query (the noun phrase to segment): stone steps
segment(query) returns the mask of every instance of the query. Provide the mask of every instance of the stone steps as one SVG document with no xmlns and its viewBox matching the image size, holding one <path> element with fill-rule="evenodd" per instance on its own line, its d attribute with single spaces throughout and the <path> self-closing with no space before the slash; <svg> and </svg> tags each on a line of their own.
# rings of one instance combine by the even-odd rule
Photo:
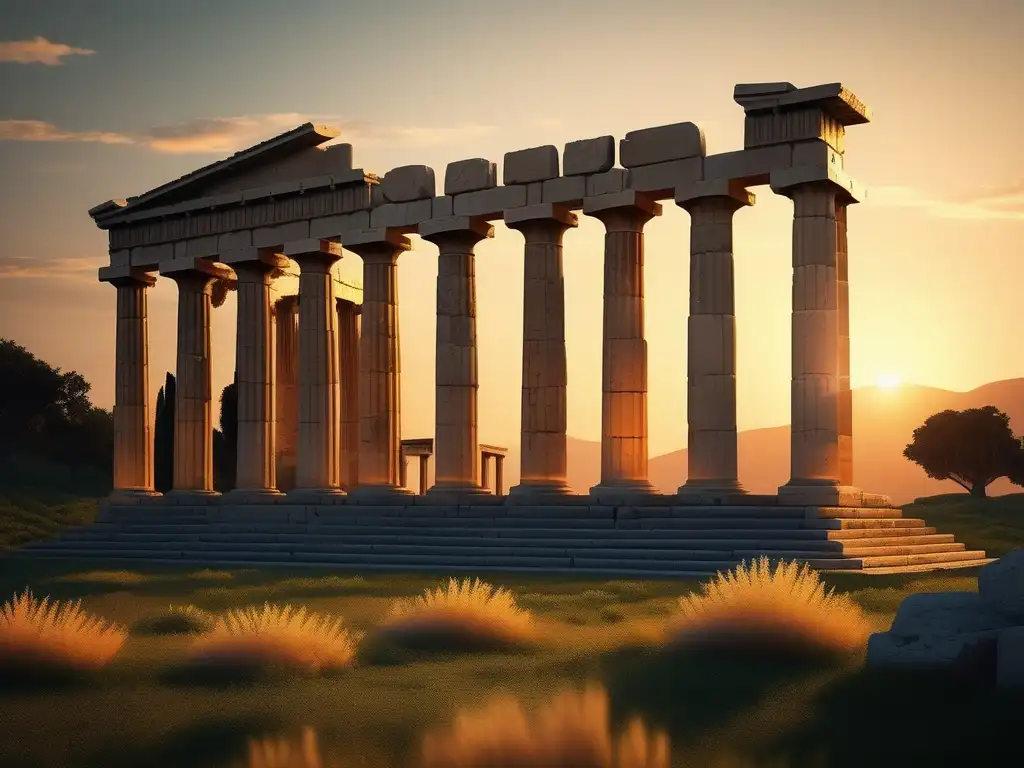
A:
<svg viewBox="0 0 1024 768">
<path fill-rule="evenodd" d="M 949 543 L 925 544 L 914 545 L 910 544 L 882 545 L 878 546 L 859 546 L 848 548 L 844 547 L 843 554 L 850 557 L 859 557 L 870 558 L 876 556 L 926 554 L 952 552 L 958 552 L 966 550 L 966 544 L 951 542 Z"/>
<path fill-rule="evenodd" d="M 921 528 L 926 527 L 925 520 L 913 518 L 889 518 L 881 519 L 877 518 L 857 519 L 812 519 L 805 521 L 805 527 L 832 530 L 876 530 L 898 528 Z"/>
</svg>

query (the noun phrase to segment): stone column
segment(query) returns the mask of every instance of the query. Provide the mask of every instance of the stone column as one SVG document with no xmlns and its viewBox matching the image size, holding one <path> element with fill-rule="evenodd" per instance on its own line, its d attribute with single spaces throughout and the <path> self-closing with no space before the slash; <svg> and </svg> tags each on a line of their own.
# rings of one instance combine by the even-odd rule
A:
<svg viewBox="0 0 1024 768">
<path fill-rule="evenodd" d="M 601 483 L 590 490 L 595 499 L 612 501 L 638 494 L 654 493 L 648 478 L 647 417 L 647 367 L 644 322 L 643 228 L 648 221 L 661 213 L 661 206 L 634 190 L 584 199 L 583 213 L 600 219 L 605 224 L 602 401 L 602 454 Z"/>
<path fill-rule="evenodd" d="M 324 240 L 308 240 L 285 244 L 284 254 L 296 262 L 300 269 L 299 293 L 300 309 L 298 326 L 299 344 L 299 413 L 296 494 L 314 496 L 343 494 L 340 485 L 340 400 L 337 317 L 331 268 L 341 257 L 343 248 L 337 243 Z"/>
<path fill-rule="evenodd" d="M 780 501 L 792 504 L 857 506 L 862 502 L 863 492 L 850 486 L 844 486 L 840 444 L 843 428 L 841 341 L 842 330 L 840 288 L 840 229 L 845 230 L 845 213 L 837 212 L 855 200 L 852 190 L 853 183 L 839 171 L 822 178 L 791 177 L 784 174 L 772 174 L 772 190 L 792 198 L 794 205 L 793 242 L 792 383 L 791 480 L 779 489 Z"/>
<path fill-rule="evenodd" d="M 840 196 L 836 202 L 838 300 L 839 320 L 839 446 L 840 486 L 853 486 L 852 393 L 850 379 L 850 342 L 847 219 L 848 200 Z"/>
<path fill-rule="evenodd" d="M 154 491 L 153 436 L 150 420 L 148 370 L 148 328 L 147 289 L 155 283 L 155 277 L 136 268 L 108 267 L 100 270 L 100 280 L 114 285 L 116 289 L 115 375 L 113 483 L 112 499 L 161 495 Z"/>
<path fill-rule="evenodd" d="M 211 328 L 212 311 L 211 286 L 216 279 L 230 277 L 230 270 L 200 259 L 178 259 L 161 268 L 161 272 L 174 280 L 178 288 L 176 391 L 174 434 L 173 494 L 202 495 L 217 495 L 213 488 L 212 424 L 213 414 Z"/>
<path fill-rule="evenodd" d="M 680 495 L 708 502 L 744 492 L 738 480 L 736 392 L 736 347 L 733 236 L 733 215 L 739 208 L 753 204 L 754 196 L 741 185 L 734 182 L 714 180 L 694 183 L 677 189 L 676 202 L 690 213 L 690 294 L 688 328 L 687 407 L 688 431 L 688 480 L 679 490 Z"/>
<path fill-rule="evenodd" d="M 363 259 L 363 298 L 359 358 L 359 495 L 409 494 L 402 468 L 404 460 L 401 456 L 401 368 L 398 299 L 398 257 L 411 248 L 409 239 L 393 229 L 378 228 L 346 235 L 344 246 Z"/>
<path fill-rule="evenodd" d="M 478 372 L 476 338 L 475 245 L 482 240 L 493 236 L 493 227 L 485 221 L 467 216 L 425 221 L 420 227 L 421 236 L 439 247 L 437 290 L 435 442 L 435 481 L 430 493 L 483 493 L 480 483 L 477 394 L 478 390 Z"/>
<path fill-rule="evenodd" d="M 288 260 L 274 250 L 250 247 L 222 253 L 218 258 L 235 269 L 238 280 L 236 347 L 236 366 L 238 415 L 236 481 L 233 495 L 237 497 L 259 497 L 280 495 L 276 483 L 276 444 L 275 357 L 271 300 L 272 270 L 287 266 Z"/>
<path fill-rule="evenodd" d="M 428 455 L 419 455 L 419 495 L 426 495 L 428 491 L 429 462 L 430 456 Z"/>
<path fill-rule="evenodd" d="M 523 372 L 521 414 L 521 483 L 508 491 L 511 497 L 539 497 L 571 493 L 567 483 L 566 410 L 566 360 L 563 255 L 562 238 L 567 229 L 577 226 L 577 217 L 564 206 L 549 204 L 538 204 L 504 212 L 506 225 L 524 234 Z"/>
<path fill-rule="evenodd" d="M 359 395 L 360 363 L 359 354 L 360 345 L 359 306 L 348 300 L 337 299 L 339 351 L 339 367 L 341 418 L 340 434 L 341 454 L 340 483 L 343 490 L 350 492 L 357 485 L 359 478 L 359 438 L 360 414 Z"/>
<path fill-rule="evenodd" d="M 499 496 L 503 495 L 503 468 L 504 456 L 499 455 L 495 457 L 495 494 Z"/>
<path fill-rule="evenodd" d="M 286 492 L 295 487 L 298 435 L 298 296 L 284 296 L 276 304 L 275 328 L 276 342 L 276 412 L 277 424 L 276 439 L 277 461 L 276 467 L 278 488 Z"/>
<path fill-rule="evenodd" d="M 493 456 L 483 453 L 480 458 L 481 470 L 481 488 L 486 492 L 490 492 L 490 463 Z"/>
</svg>

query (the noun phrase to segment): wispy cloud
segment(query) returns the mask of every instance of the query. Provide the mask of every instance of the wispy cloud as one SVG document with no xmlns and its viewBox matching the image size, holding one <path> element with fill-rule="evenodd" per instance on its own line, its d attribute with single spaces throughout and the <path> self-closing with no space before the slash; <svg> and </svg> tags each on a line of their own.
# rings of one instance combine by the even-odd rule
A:
<svg viewBox="0 0 1024 768">
<path fill-rule="evenodd" d="M 240 150 L 306 122 L 333 125 L 342 131 L 338 141 L 354 142 L 361 145 L 395 143 L 416 146 L 423 146 L 457 142 L 476 138 L 494 131 L 494 126 L 478 124 L 439 127 L 419 126 L 384 126 L 333 116 L 313 116 L 296 113 L 276 113 L 270 114 L 196 119 L 177 124 L 154 127 L 138 134 L 107 132 L 65 131 L 48 122 L 29 120 L 0 120 L 0 140 L 51 142 L 93 142 L 109 144 L 132 144 L 166 154 L 225 154 Z"/>
<path fill-rule="evenodd" d="M 941 200 L 913 188 L 897 186 L 884 186 L 869 189 L 870 203 L 889 206 L 921 209 L 927 215 L 935 218 L 994 221 L 1024 221 L 1024 179 L 1019 184 L 1003 188 L 982 189 L 954 200 Z"/>
<path fill-rule="evenodd" d="M 61 258 L 41 259 L 29 257 L 0 257 L 0 278 L 58 278 L 95 281 L 96 277 L 96 271 L 100 262 L 88 259 L 78 258 Z"/>
<path fill-rule="evenodd" d="M 50 66 L 59 66 L 63 64 L 63 59 L 69 56 L 78 55 L 93 55 L 95 51 L 52 42 L 40 36 L 30 40 L 0 42 L 0 62 L 19 63 L 23 64 L 38 63 Z"/>
</svg>

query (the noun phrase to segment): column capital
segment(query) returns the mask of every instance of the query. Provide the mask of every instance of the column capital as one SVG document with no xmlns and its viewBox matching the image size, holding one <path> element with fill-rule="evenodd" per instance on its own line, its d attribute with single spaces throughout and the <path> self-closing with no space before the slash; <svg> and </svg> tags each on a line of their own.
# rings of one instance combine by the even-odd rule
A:
<svg viewBox="0 0 1024 768">
<path fill-rule="evenodd" d="M 222 251 L 217 257 L 222 263 L 237 269 L 250 271 L 269 272 L 275 269 L 282 268 L 288 265 L 289 259 L 275 248 L 266 248 L 251 246 Z"/>
<path fill-rule="evenodd" d="M 717 201 L 723 203 L 730 202 L 734 210 L 744 206 L 752 206 L 757 198 L 740 181 L 725 179 L 713 179 L 693 182 L 676 188 L 675 202 L 679 206 L 689 211 L 691 207 L 706 201 Z"/>
<path fill-rule="evenodd" d="M 605 224 L 607 231 L 642 231 L 643 224 L 662 213 L 662 205 L 643 194 L 632 189 L 613 193 L 584 198 L 583 203 L 583 213 L 599 219 Z"/>
<path fill-rule="evenodd" d="M 566 227 L 578 227 L 578 217 L 567 206 L 554 203 L 541 203 L 508 209 L 504 213 L 504 223 L 510 228 L 519 229 L 519 225 L 532 223 L 540 221 L 559 223 Z"/>
<path fill-rule="evenodd" d="M 160 274 L 176 281 L 201 276 L 208 280 L 215 279 L 231 279 L 235 277 L 234 271 L 230 268 L 205 258 L 191 257 L 184 257 L 160 263 L 159 268 Z"/>
<path fill-rule="evenodd" d="M 466 216 L 452 216 L 443 218 L 427 220 L 420 224 L 419 233 L 422 238 L 439 245 L 440 241 L 452 238 L 468 240 L 472 245 L 485 239 L 494 238 L 494 227 L 489 222 L 482 218 Z"/>
<path fill-rule="evenodd" d="M 803 166 L 782 170 L 772 171 L 770 175 L 770 185 L 773 192 L 791 198 L 797 189 L 808 186 L 816 187 L 833 192 L 839 201 L 847 205 L 863 201 L 866 197 L 866 189 L 843 170 L 832 165 L 826 166 Z"/>
<path fill-rule="evenodd" d="M 133 285 L 141 285 L 149 287 L 155 284 L 157 278 L 149 272 L 140 268 L 126 265 L 122 266 L 108 266 L 100 267 L 98 271 L 98 281 L 106 282 L 118 287 Z"/>
<path fill-rule="evenodd" d="M 400 229 L 388 227 L 378 227 L 355 230 L 343 233 L 341 239 L 343 247 L 355 253 L 364 259 L 378 257 L 395 259 L 402 253 L 412 249 L 412 244 L 409 238 L 404 235 Z"/>
</svg>

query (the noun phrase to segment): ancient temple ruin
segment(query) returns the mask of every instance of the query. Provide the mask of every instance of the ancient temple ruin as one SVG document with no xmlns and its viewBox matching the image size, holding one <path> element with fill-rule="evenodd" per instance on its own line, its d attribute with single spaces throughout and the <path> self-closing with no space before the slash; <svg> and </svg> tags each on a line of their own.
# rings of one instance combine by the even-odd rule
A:
<svg viewBox="0 0 1024 768">
<path fill-rule="evenodd" d="M 477 157 L 448 163 L 439 195 L 433 169 L 419 164 L 395 168 L 380 176 L 352 167 L 352 146 L 327 143 L 339 136 L 334 128 L 307 124 L 126 201 L 107 201 L 89 213 L 109 235 L 110 262 L 98 275 L 117 289 L 115 490 L 105 509 L 107 524 L 154 524 L 172 514 L 191 524 L 225 525 L 247 521 L 318 525 L 424 518 L 470 520 L 612 521 L 612 528 L 643 530 L 661 540 L 679 519 L 720 521 L 732 515 L 757 535 L 730 546 L 719 541 L 717 563 L 773 549 L 758 522 L 789 520 L 801 534 L 779 540 L 786 552 L 813 561 L 808 552 L 839 552 L 831 567 L 912 567 L 977 562 L 985 556 L 904 518 L 886 497 L 859 490 L 853 480 L 846 210 L 865 196 L 845 168 L 845 128 L 869 122 L 869 109 L 840 83 L 798 88 L 788 83 L 737 84 L 733 97 L 745 112 L 744 147 L 707 156 L 702 129 L 688 122 L 629 131 L 619 142 L 608 136 L 508 152 L 499 186 L 496 162 Z M 746 495 L 737 474 L 736 361 L 732 220 L 737 211 L 756 202 L 751 187 L 765 186 L 793 200 L 792 411 L 791 477 L 772 497 Z M 691 216 L 687 395 L 689 472 L 677 495 L 657 494 L 648 481 L 647 349 L 644 334 L 644 228 L 668 200 L 686 209 Z M 497 219 L 524 237 L 521 481 L 504 497 L 484 496 L 478 425 L 474 246 L 493 235 Z M 566 482 L 566 360 L 562 238 L 582 213 L 605 226 L 601 459 L 601 481 L 592 489 L 570 489 Z M 437 245 L 435 483 L 420 497 L 404 487 L 397 275 L 411 232 Z M 177 377 L 173 490 L 164 497 L 154 492 L 148 373 L 147 289 L 163 277 L 178 287 Z M 211 282 L 227 275 L 237 280 L 238 487 L 222 497 L 212 489 Z M 347 249 L 363 259 L 363 295 L 337 302 L 330 271 Z M 276 315 L 271 311 L 271 271 L 290 261 L 300 269 L 298 298 Z M 277 443 L 295 445 L 294 479 L 286 495 L 278 489 Z M 627 569 L 620 559 L 568 555 L 568 568 Z M 697 570 L 689 556 L 663 562 L 662 570 Z M 282 414 L 281 386 L 292 388 L 294 414 Z M 294 354 L 292 371 L 283 375 L 281 354 Z"/>
</svg>

